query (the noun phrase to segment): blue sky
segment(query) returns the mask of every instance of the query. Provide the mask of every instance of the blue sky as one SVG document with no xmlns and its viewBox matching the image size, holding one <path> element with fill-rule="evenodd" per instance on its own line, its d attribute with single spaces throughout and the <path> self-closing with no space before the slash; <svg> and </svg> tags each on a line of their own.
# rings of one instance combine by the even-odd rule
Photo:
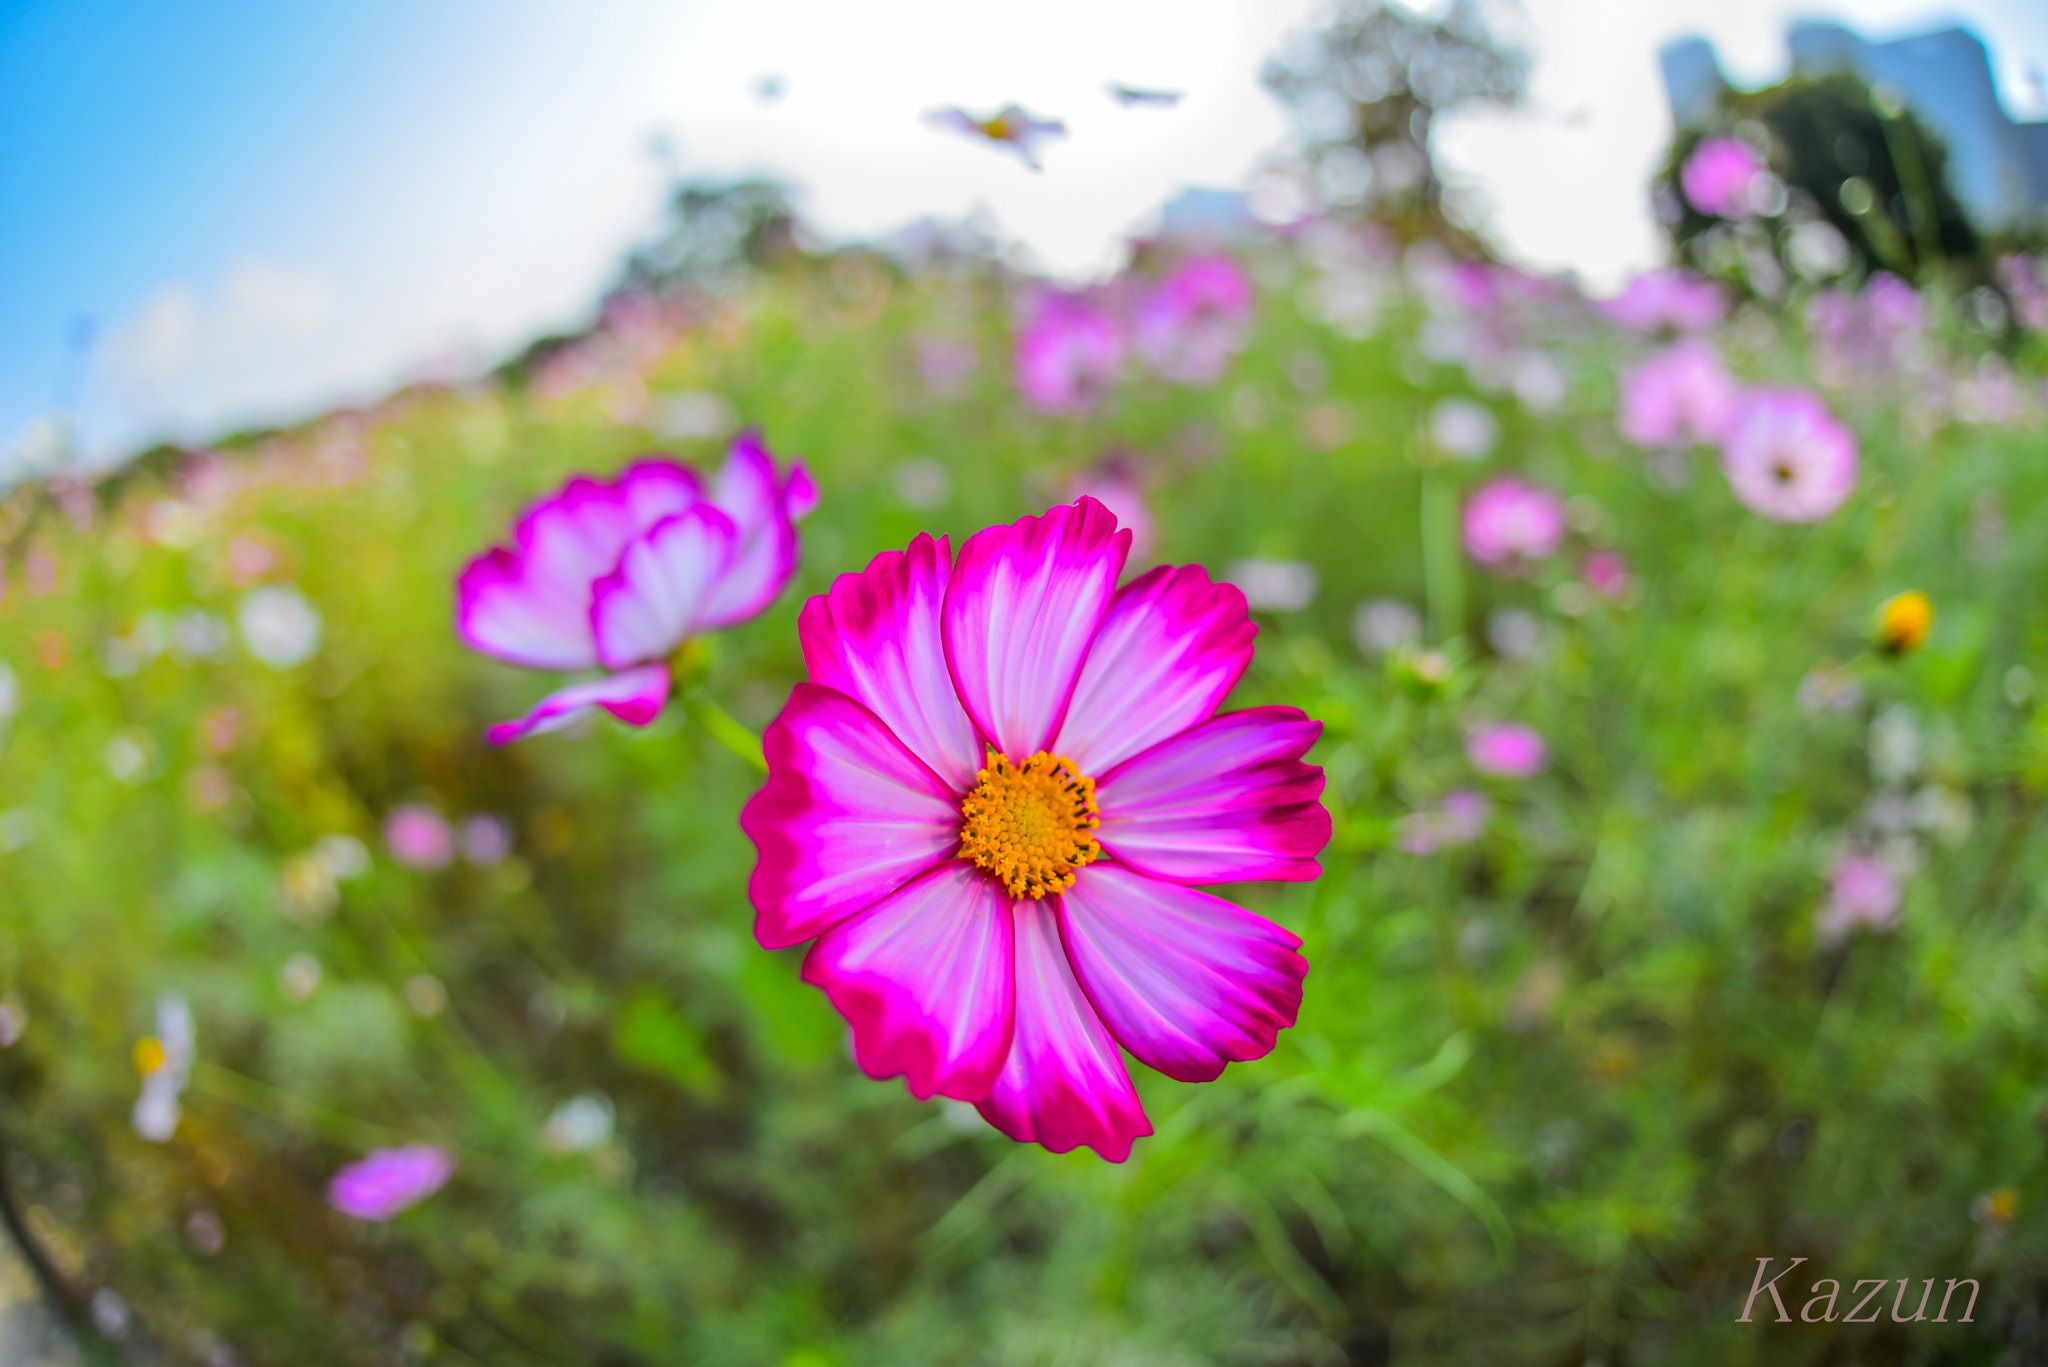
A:
<svg viewBox="0 0 2048 1367">
<path fill-rule="evenodd" d="M 798 185 L 809 213 L 829 232 L 875 234 L 920 214 L 982 211 L 1046 267 L 1075 275 L 1112 266 L 1120 237 L 1180 184 L 1234 184 L 1285 138 L 1285 121 L 1256 84 L 1258 61 L 1316 0 L 1036 0 L 1029 6 L 968 6 L 953 0 L 495 0 L 289 5 L 193 0 L 173 6 L 86 0 L 0 0 L 0 464 L 32 424 L 63 401 L 67 337 L 82 317 L 99 326 L 79 412 L 84 445 L 104 460 L 157 436 L 196 440 L 235 424 L 288 420 L 431 373 L 460 373 L 497 359 L 536 332 L 577 322 L 627 245 L 654 222 L 661 183 L 646 138 L 665 131 L 693 173 L 778 172 Z M 1535 100 L 1528 114 L 1473 120 L 1445 134 L 1447 159 L 1491 203 L 1498 236 L 1532 265 L 1576 267 L 1599 281 L 1655 259 L 1641 183 L 1668 133 L 1653 61 L 1657 43 L 1688 30 L 1714 37 L 1737 78 L 1765 80 L 1781 69 L 1784 19 L 1820 9 L 1883 37 L 1957 12 L 1993 43 L 2010 109 L 2043 118 L 2019 73 L 2048 59 L 2048 7 L 2037 0 L 1972 0 L 1942 12 L 1908 0 L 1813 6 L 1774 0 L 1523 0 L 1514 25 L 1538 54 Z M 918 121 L 940 103 L 992 108 L 1011 99 L 1067 121 L 1073 136 L 1049 149 L 1043 176 Z M 1188 89 L 1178 110 L 1122 111 L 1102 96 L 1107 79 Z M 771 104 L 754 97 L 756 79 L 779 74 L 788 93 Z"/>
</svg>

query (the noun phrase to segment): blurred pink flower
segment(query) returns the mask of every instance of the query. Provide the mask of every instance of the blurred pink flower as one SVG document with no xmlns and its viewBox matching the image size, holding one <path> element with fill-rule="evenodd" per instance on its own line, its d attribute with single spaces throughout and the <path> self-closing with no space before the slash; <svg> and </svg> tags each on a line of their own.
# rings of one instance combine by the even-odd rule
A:
<svg viewBox="0 0 2048 1367">
<path fill-rule="evenodd" d="M 1602 313 L 1618 325 L 1636 332 L 1650 333 L 1666 327 L 1688 334 L 1709 328 L 1726 313 L 1727 303 L 1723 290 L 1717 284 L 1674 269 L 1661 269 L 1634 277 L 1619 295 L 1598 305 Z"/>
<path fill-rule="evenodd" d="M 1598 550 L 1587 556 L 1582 566 L 1582 577 L 1587 586 L 1600 595 L 1610 599 L 1619 598 L 1629 589 L 1631 576 L 1626 560 L 1614 550 Z"/>
<path fill-rule="evenodd" d="M 1115 318 L 1080 296 L 1048 291 L 1042 295 L 1032 319 L 1017 338 L 1014 369 L 1016 385 L 1030 405 L 1047 412 L 1072 413 L 1087 411 L 1099 404 L 1117 378 L 1124 359 L 1125 342 Z"/>
<path fill-rule="evenodd" d="M 1680 178 L 1685 199 L 1702 214 L 1731 219 L 1752 216 L 1759 207 L 1759 186 L 1767 170 L 1761 157 L 1747 144 L 1735 138 L 1712 137 L 1701 140 L 1685 163 Z"/>
<path fill-rule="evenodd" d="M 1463 510 L 1463 543 L 1472 560 L 1490 569 L 1513 569 L 1546 558 L 1556 550 L 1564 537 L 1566 522 L 1563 501 L 1547 489 L 1526 483 L 1513 476 L 1501 476 L 1485 484 L 1468 499 Z"/>
<path fill-rule="evenodd" d="M 1542 737 L 1531 728 L 1513 723 L 1479 723 L 1468 729 L 1464 738 L 1468 758 L 1481 772 L 1500 777 L 1527 778 L 1542 772 L 1547 762 L 1547 747 Z"/>
<path fill-rule="evenodd" d="M 413 1144 L 395 1148 L 379 1148 L 335 1174 L 327 1188 L 330 1207 L 355 1219 L 372 1222 L 385 1222 L 436 1193 L 455 1172 L 455 1161 L 447 1151 L 434 1145 Z"/>
<path fill-rule="evenodd" d="M 386 845 L 393 858 L 407 867 L 429 870 L 443 869 L 452 860 L 455 850 L 454 834 L 446 820 L 436 811 L 423 805 L 410 804 L 397 807 L 387 816 L 383 832 Z"/>
<path fill-rule="evenodd" d="M 1129 461 L 1111 456 L 1095 467 L 1077 474 L 1069 483 L 1066 497 L 1069 502 L 1092 496 L 1110 510 L 1121 527 L 1131 533 L 1130 561 L 1136 564 L 1148 558 L 1155 544 L 1154 522 L 1140 477 Z"/>
<path fill-rule="evenodd" d="M 1402 817 L 1396 824 L 1395 838 L 1397 847 L 1407 853 L 1426 855 L 1469 844 L 1479 836 L 1491 812 L 1491 802 L 1483 793 L 1469 789 L 1460 789 L 1446 794 L 1438 808 L 1419 810 Z"/>
<path fill-rule="evenodd" d="M 1722 438 L 1736 410 L 1737 388 L 1714 349 L 1705 342 L 1688 340 L 1656 353 L 1623 374 L 1616 426 L 1629 442 L 1645 450 L 1714 443 Z"/>
<path fill-rule="evenodd" d="M 1856 482 L 1858 455 L 1856 438 L 1833 417 L 1824 403 L 1808 390 L 1761 387 L 1744 391 L 1722 446 L 1723 469 L 1739 502 L 1764 517 L 1783 522 L 1815 522 L 1833 513 L 1846 501 Z"/>
<path fill-rule="evenodd" d="M 1868 852 L 1850 851 L 1837 858 L 1829 870 L 1830 891 L 1818 918 L 1818 933 L 1823 942 L 1839 942 L 1858 926 L 1880 933 L 1896 928 L 1902 903 L 1902 885 L 1896 872 L 1881 858 Z"/>
<path fill-rule="evenodd" d="M 1252 318 L 1254 289 L 1243 267 L 1225 254 L 1198 256 L 1185 262 L 1138 303 L 1135 322 L 1135 344 L 1141 356 L 1161 377 L 1183 385 L 1211 385 L 1221 378 L 1231 358 L 1242 346 Z"/>
<path fill-rule="evenodd" d="M 2042 270 L 2033 258 L 2018 253 L 1999 258 L 1996 268 L 1997 278 L 2011 303 L 2015 317 L 2022 327 L 2035 332 L 2048 332 L 2048 286 L 2044 286 Z"/>
<path fill-rule="evenodd" d="M 798 550 L 796 523 L 817 505 L 817 488 L 800 462 L 778 477 L 772 455 L 757 434 L 748 431 L 733 442 L 723 469 L 710 488 L 694 469 L 664 458 L 641 460 L 607 484 L 581 475 L 529 508 L 514 527 L 512 546 L 494 547 L 470 562 L 458 580 L 457 632 L 471 648 L 517 665 L 550 670 L 604 669 L 604 677 L 551 692 L 522 720 L 492 727 L 487 738 L 495 745 L 564 726 L 598 707 L 635 726 L 657 717 L 673 685 L 669 659 L 690 638 L 746 621 L 768 607 L 795 572 Z"/>
<path fill-rule="evenodd" d="M 1901 370 L 1914 367 L 1921 360 L 1927 320 L 1926 304 L 1911 286 L 1888 272 L 1873 273 L 1860 295 L 1837 287 L 1818 292 L 1807 308 L 1806 325 L 1813 342 L 1813 372 L 1822 383 L 1834 386 L 1854 385 L 1867 387 L 1888 382 Z"/>
<path fill-rule="evenodd" d="M 491 815 L 474 815 L 464 821 L 460 830 L 460 844 L 463 856 L 468 862 L 480 866 L 490 866 L 499 863 L 510 853 L 512 846 L 512 830 L 503 818 Z"/>
<path fill-rule="evenodd" d="M 916 350 L 916 369 L 928 393 L 937 398 L 951 397 L 961 391 L 980 365 L 980 352 L 971 339 L 933 336 L 919 339 Z"/>
</svg>

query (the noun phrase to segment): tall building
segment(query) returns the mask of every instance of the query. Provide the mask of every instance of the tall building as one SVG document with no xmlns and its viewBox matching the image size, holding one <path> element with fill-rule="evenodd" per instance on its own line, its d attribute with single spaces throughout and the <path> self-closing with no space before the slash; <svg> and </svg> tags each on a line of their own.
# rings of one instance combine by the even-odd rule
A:
<svg viewBox="0 0 2048 1367">
<path fill-rule="evenodd" d="M 1946 146 L 1952 191 L 1979 229 L 1993 231 L 2015 227 L 2048 212 L 2048 123 L 2021 123 L 2009 118 L 1997 98 L 1987 51 L 1978 37 L 1959 27 L 1876 44 L 1834 22 L 1801 19 L 1790 25 L 1787 38 L 1793 73 L 1801 77 L 1850 72 L 1876 85 L 1888 86 Z M 1706 122 L 1727 86 L 1710 42 L 1693 36 L 1667 44 L 1660 53 L 1660 63 L 1675 125 L 1682 128 Z"/>
</svg>

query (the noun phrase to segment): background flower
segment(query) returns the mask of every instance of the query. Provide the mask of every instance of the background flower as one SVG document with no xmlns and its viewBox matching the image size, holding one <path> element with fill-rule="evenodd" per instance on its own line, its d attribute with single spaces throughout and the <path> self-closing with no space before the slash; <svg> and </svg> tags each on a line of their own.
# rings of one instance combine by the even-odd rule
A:
<svg viewBox="0 0 2048 1367">
<path fill-rule="evenodd" d="M 1543 771 L 1548 762 L 1548 748 L 1542 737 L 1531 728 L 1515 723 L 1480 723 L 1469 728 L 1465 734 L 1466 754 L 1476 769 L 1491 775 L 1514 778 L 1531 777 Z"/>
<path fill-rule="evenodd" d="M 1119 325 L 1109 314 L 1081 297 L 1048 291 L 1041 296 L 1032 317 L 1017 337 L 1014 370 L 1017 389 L 1032 406 L 1049 413 L 1077 413 L 1098 407 L 1121 372 L 1126 344 Z"/>
<path fill-rule="evenodd" d="M 1554 553 L 1564 538 L 1566 524 L 1564 504 L 1554 493 L 1511 476 L 1501 476 L 1485 484 L 1466 501 L 1463 513 L 1463 543 L 1469 557 L 1488 569 L 1511 570 L 1542 560 Z"/>
<path fill-rule="evenodd" d="M 1744 392 L 1722 445 L 1722 465 L 1736 498 L 1751 510 L 1778 522 L 1812 522 L 1825 518 L 1840 508 L 1853 490 L 1859 465 L 1856 440 L 1832 415 L 1823 402 L 1809 391 L 1788 388 L 1760 387 Z"/>
<path fill-rule="evenodd" d="M 365 1222 L 385 1222 L 438 1192 L 455 1172 L 455 1160 L 444 1149 L 428 1144 L 412 1144 L 394 1148 L 379 1148 L 336 1173 L 328 1187 L 328 1203 L 340 1213 Z"/>
</svg>

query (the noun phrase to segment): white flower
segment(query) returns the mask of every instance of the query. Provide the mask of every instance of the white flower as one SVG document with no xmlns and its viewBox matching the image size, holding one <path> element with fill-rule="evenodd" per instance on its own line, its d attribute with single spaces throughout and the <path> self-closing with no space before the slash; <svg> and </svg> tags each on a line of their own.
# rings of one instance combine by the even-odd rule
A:
<svg viewBox="0 0 2048 1367">
<path fill-rule="evenodd" d="M 1873 775 L 1881 785 L 1893 785 L 1912 777 L 1921 767 L 1923 750 L 1922 735 L 1910 709 L 1895 703 L 1885 708 L 1873 721 L 1870 729 L 1868 746 Z"/>
<path fill-rule="evenodd" d="M 322 634 L 322 617 L 300 590 L 290 584 L 257 588 L 243 597 L 237 618 L 246 646 L 257 659 L 277 670 L 289 669 L 309 659 L 318 648 Z"/>
<path fill-rule="evenodd" d="M 182 995 L 166 992 L 158 999 L 156 1035 L 137 1044 L 136 1064 L 143 1073 L 143 1085 L 130 1117 L 137 1133 L 150 1142 L 161 1143 L 168 1141 L 176 1129 L 180 1116 L 180 1097 L 189 1080 L 195 1045 L 195 1030 L 192 1015 Z"/>
<path fill-rule="evenodd" d="M 608 1098 L 598 1093 L 589 1093 L 572 1098 L 557 1107 L 543 1126 L 542 1143 L 551 1152 L 562 1154 L 594 1150 L 608 1141 L 613 1131 L 614 1109 Z"/>
<path fill-rule="evenodd" d="M 1354 612 L 1351 623 L 1353 639 L 1363 655 L 1374 657 L 1422 642 L 1424 625 L 1421 615 L 1409 604 L 1393 598 L 1377 598 L 1363 602 Z"/>
<path fill-rule="evenodd" d="M 1468 399 L 1448 398 L 1437 404 L 1431 412 L 1429 420 L 1429 433 L 1434 444 L 1448 455 L 1461 460 L 1480 460 L 1490 454 L 1497 444 L 1500 432 L 1498 421 L 1489 408 Z"/>
<path fill-rule="evenodd" d="M 1318 587 L 1318 578 L 1313 568 L 1304 562 L 1246 558 L 1228 566 L 1224 578 L 1243 592 L 1251 609 L 1266 611 L 1293 611 L 1307 607 L 1313 600 Z"/>
</svg>

